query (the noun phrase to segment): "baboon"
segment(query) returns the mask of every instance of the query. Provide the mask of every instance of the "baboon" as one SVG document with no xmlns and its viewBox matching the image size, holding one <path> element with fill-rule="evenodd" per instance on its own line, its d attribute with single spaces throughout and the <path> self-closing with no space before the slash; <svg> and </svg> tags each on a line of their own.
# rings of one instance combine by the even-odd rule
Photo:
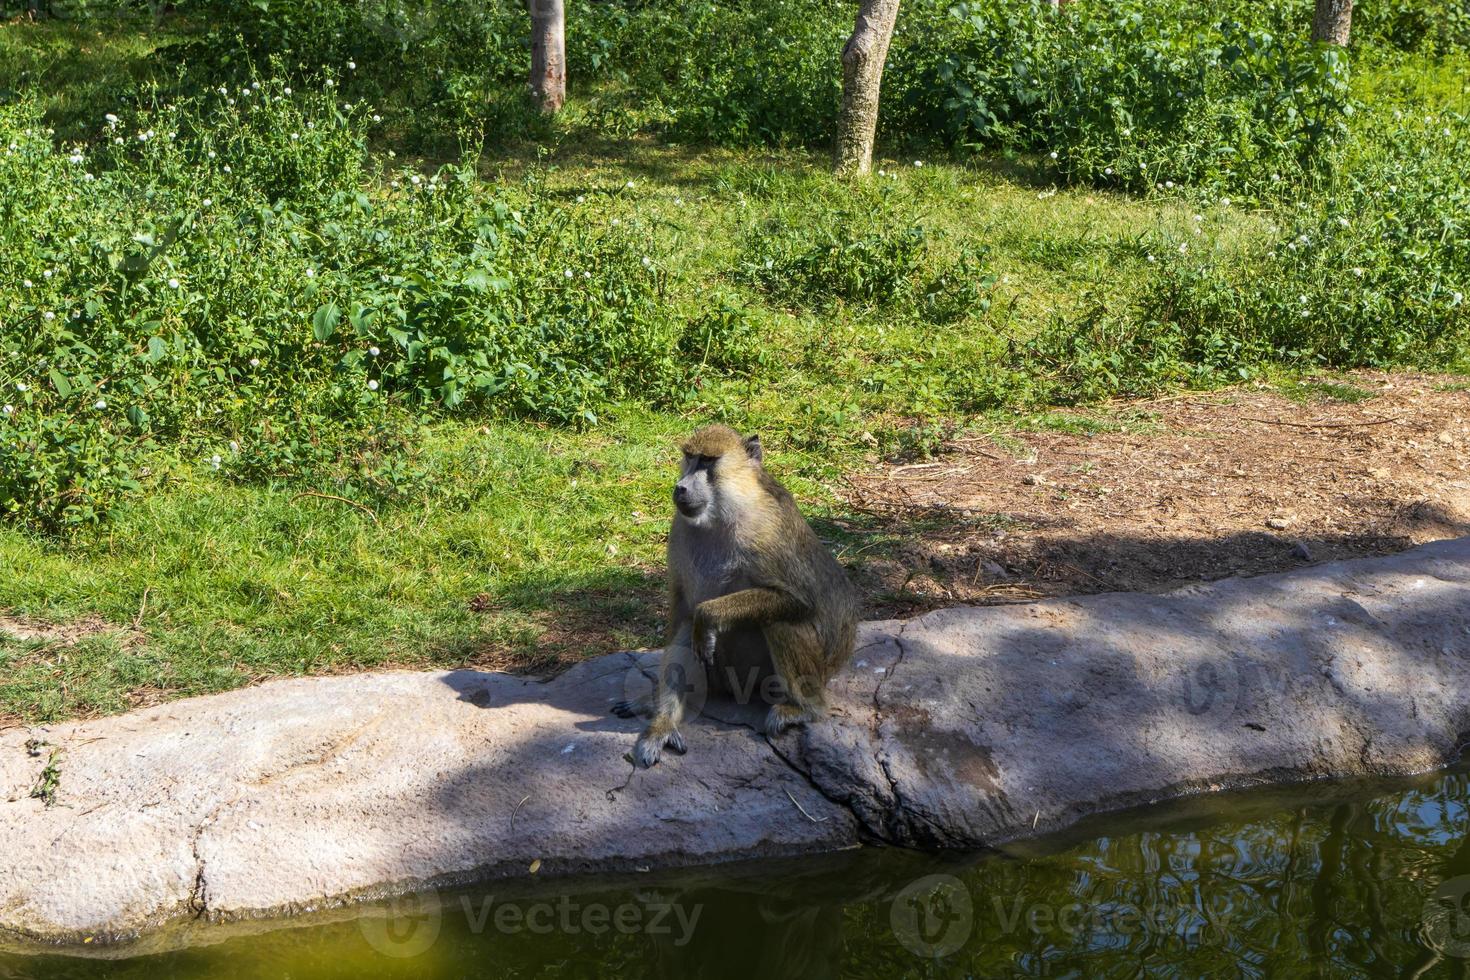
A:
<svg viewBox="0 0 1470 980">
<path fill-rule="evenodd" d="M 676 511 L 666 548 L 671 611 L 658 679 L 650 697 L 617 703 L 612 710 L 623 717 L 642 715 L 652 719 L 634 747 L 634 761 L 643 768 L 656 765 L 665 746 L 681 755 L 687 748 L 678 727 L 685 714 L 692 672 L 701 672 L 708 685 L 744 699 L 759 688 L 772 703 L 764 724 L 768 735 L 826 715 L 825 684 L 852 654 L 859 612 L 858 596 L 843 570 L 804 520 L 790 494 L 765 471 L 759 436 L 744 437 L 726 426 L 700 428 L 684 443 L 681 475 L 672 492 Z"/>
</svg>

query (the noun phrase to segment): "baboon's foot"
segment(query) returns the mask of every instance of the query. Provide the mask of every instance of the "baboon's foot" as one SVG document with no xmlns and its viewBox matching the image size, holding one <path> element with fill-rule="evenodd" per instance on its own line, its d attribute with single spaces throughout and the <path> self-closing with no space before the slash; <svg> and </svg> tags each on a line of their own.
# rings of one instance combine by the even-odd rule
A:
<svg viewBox="0 0 1470 980">
<path fill-rule="evenodd" d="M 776 736 L 789 729 L 817 719 L 823 714 L 820 708 L 781 703 L 772 706 L 767 715 L 764 726 L 765 733 L 769 736 Z"/>
<path fill-rule="evenodd" d="M 665 748 L 674 753 L 681 755 L 687 752 L 687 746 L 681 734 L 674 728 L 663 733 L 651 727 L 640 736 L 634 746 L 633 757 L 636 765 L 642 768 L 650 768 L 658 763 Z"/>
</svg>

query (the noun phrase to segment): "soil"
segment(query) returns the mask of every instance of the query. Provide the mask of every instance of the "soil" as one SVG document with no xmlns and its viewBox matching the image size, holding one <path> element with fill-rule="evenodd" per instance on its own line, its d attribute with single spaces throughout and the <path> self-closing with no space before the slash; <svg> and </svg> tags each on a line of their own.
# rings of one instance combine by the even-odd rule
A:
<svg viewBox="0 0 1470 980">
<path fill-rule="evenodd" d="M 854 543 L 843 557 L 869 597 L 872 617 L 902 616 L 957 603 L 992 603 L 1111 591 L 1160 591 L 1196 582 L 1282 570 L 1324 561 L 1396 552 L 1427 541 L 1470 534 L 1470 386 L 1461 378 L 1414 374 L 1359 373 L 1290 389 L 1245 387 L 1047 414 L 1035 430 L 959 436 L 945 443 L 936 458 L 921 463 L 889 464 L 849 477 L 844 497 L 855 518 L 834 522 Z"/>
</svg>

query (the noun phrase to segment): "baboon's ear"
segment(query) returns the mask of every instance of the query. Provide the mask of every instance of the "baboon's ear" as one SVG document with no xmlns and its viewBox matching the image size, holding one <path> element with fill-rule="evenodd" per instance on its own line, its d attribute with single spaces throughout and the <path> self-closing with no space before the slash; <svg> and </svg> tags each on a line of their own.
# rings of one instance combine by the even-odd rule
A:
<svg viewBox="0 0 1470 980">
<path fill-rule="evenodd" d="M 748 458 L 757 463 L 761 463 L 763 459 L 763 450 L 758 435 L 753 435 L 744 440 L 744 445 Z"/>
</svg>

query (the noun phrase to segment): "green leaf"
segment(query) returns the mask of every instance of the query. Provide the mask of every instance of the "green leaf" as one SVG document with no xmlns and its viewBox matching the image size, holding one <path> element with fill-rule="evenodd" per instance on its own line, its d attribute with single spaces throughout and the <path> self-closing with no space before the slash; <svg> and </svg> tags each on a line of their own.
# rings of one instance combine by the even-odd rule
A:
<svg viewBox="0 0 1470 980">
<path fill-rule="evenodd" d="M 70 383 L 54 366 L 49 372 L 49 376 L 59 395 L 63 398 L 69 398 L 73 391 L 73 387 Z"/>
<path fill-rule="evenodd" d="M 341 311 L 335 302 L 329 302 L 318 307 L 312 319 L 314 337 L 321 342 L 325 342 L 331 338 L 341 318 Z"/>
<path fill-rule="evenodd" d="M 148 344 L 148 350 L 145 360 L 149 363 L 156 363 L 162 359 L 167 354 L 167 345 L 161 337 L 154 336 L 149 339 Z"/>
</svg>

